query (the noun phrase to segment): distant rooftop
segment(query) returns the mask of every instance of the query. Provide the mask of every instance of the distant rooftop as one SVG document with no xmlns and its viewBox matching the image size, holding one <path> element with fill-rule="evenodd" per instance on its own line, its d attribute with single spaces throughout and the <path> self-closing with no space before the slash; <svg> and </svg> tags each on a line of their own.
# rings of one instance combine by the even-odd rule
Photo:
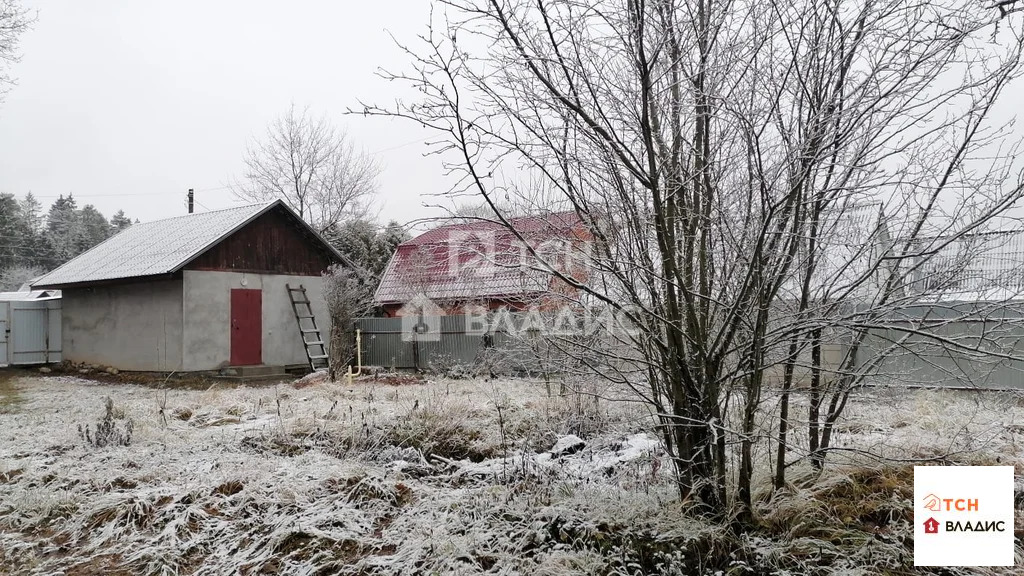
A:
<svg viewBox="0 0 1024 576">
<path fill-rule="evenodd" d="M 911 248 L 922 255 L 912 259 L 907 265 L 913 265 L 913 260 L 920 262 L 910 275 L 916 292 L 931 294 L 944 300 L 985 301 L 1017 299 L 1024 295 L 1024 230 L 1006 230 L 1001 231 L 967 234 L 955 239 L 944 237 L 922 238 Z"/>
<path fill-rule="evenodd" d="M 35 301 L 59 299 L 62 293 L 58 290 L 51 289 L 49 290 L 22 290 L 11 292 L 0 292 L 0 302 L 21 301 Z"/>
<path fill-rule="evenodd" d="M 543 243 L 548 240 L 573 238 L 582 231 L 582 224 L 575 212 L 558 212 L 543 215 L 519 217 L 510 220 L 513 231 L 498 222 L 481 219 L 476 219 L 439 226 L 401 244 L 389 262 L 375 295 L 375 301 L 382 304 L 407 302 L 420 294 L 434 300 L 460 300 L 524 296 L 549 291 L 552 273 L 521 265 L 516 232 L 530 243 Z"/>
</svg>

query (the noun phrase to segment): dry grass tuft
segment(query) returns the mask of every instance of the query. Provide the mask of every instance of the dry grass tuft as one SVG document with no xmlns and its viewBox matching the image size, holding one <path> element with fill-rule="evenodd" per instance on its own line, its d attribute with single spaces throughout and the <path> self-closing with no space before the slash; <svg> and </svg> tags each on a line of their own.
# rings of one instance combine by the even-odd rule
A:
<svg viewBox="0 0 1024 576">
<path fill-rule="evenodd" d="M 213 494 L 230 497 L 240 493 L 244 488 L 244 483 L 236 480 L 225 482 L 219 485 L 213 490 Z"/>
</svg>

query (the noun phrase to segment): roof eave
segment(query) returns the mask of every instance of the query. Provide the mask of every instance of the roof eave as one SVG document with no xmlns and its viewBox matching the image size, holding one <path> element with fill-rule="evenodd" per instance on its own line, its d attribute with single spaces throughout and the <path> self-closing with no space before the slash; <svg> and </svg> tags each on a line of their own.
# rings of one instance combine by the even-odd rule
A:
<svg viewBox="0 0 1024 576">
<path fill-rule="evenodd" d="M 76 282 L 45 284 L 31 284 L 32 290 L 48 290 L 55 289 L 59 290 L 83 288 L 107 285 L 173 279 L 176 272 L 168 272 L 166 273 L 161 273 L 138 276 L 132 276 L 117 278 L 109 278 Z"/>
</svg>

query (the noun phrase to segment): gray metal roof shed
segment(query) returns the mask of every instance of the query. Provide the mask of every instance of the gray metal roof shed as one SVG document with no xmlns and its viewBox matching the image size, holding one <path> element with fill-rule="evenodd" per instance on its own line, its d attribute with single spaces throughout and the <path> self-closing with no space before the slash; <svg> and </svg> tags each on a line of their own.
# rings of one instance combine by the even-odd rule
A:
<svg viewBox="0 0 1024 576">
<path fill-rule="evenodd" d="M 187 215 L 151 222 L 132 225 L 91 249 L 32 282 L 32 288 L 57 287 L 165 275 L 179 271 L 207 250 L 263 214 L 278 206 L 291 213 L 296 221 L 341 260 L 341 255 L 279 199 L 267 203 Z"/>
</svg>

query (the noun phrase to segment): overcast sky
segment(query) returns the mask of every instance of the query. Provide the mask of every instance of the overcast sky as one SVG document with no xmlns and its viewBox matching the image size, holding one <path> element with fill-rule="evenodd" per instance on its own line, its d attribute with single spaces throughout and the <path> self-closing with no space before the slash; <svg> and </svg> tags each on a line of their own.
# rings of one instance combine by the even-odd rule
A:
<svg viewBox="0 0 1024 576">
<path fill-rule="evenodd" d="M 186 213 L 185 196 L 188 187 L 197 189 L 198 210 L 225 208 L 240 202 L 225 186 L 242 172 L 242 158 L 247 141 L 264 133 L 268 122 L 286 111 L 291 103 L 326 116 L 347 130 L 352 141 L 377 157 L 384 167 L 380 181 L 381 218 L 404 222 L 438 214 L 422 205 L 449 188 L 437 156 L 424 157 L 426 133 L 409 123 L 342 114 L 349 106 L 358 108 L 358 100 L 386 103 L 407 89 L 375 76 L 377 69 L 408 70 L 408 60 L 390 36 L 415 45 L 415 36 L 426 31 L 431 4 L 428 0 L 326 1 L 237 0 L 158 2 L 130 0 L 23 0 L 26 6 L 38 12 L 38 22 L 22 38 L 22 60 L 11 71 L 18 81 L 0 107 L 0 191 L 22 196 L 31 190 L 46 207 L 60 194 L 73 193 L 81 205 L 92 203 L 109 217 L 118 209 L 144 221 Z M 1009 118 L 1020 98 L 1009 97 L 995 116 Z"/>
<path fill-rule="evenodd" d="M 385 169 L 380 179 L 382 219 L 395 218 L 403 222 L 427 215 L 421 196 L 447 189 L 437 157 L 423 157 L 425 134 L 410 124 L 342 115 L 347 106 L 357 107 L 357 100 L 391 101 L 399 87 L 374 76 L 377 68 L 403 69 L 407 61 L 388 34 L 407 40 L 425 30 L 430 8 L 427 0 L 330 1 L 216 1 L 140 2 L 136 0 L 24 0 L 25 6 L 38 11 L 38 22 L 22 37 L 22 61 L 11 70 L 18 82 L 0 106 L 0 191 L 22 196 L 31 190 L 46 207 L 60 194 L 73 193 L 80 206 L 90 202 L 108 216 L 123 208 L 130 217 L 146 221 L 186 213 L 185 196 L 188 187 L 197 189 L 198 210 L 224 208 L 239 202 L 224 186 L 239 174 L 246 141 L 265 132 L 266 124 L 294 104 L 331 117 L 357 144 L 378 157 Z"/>
</svg>

